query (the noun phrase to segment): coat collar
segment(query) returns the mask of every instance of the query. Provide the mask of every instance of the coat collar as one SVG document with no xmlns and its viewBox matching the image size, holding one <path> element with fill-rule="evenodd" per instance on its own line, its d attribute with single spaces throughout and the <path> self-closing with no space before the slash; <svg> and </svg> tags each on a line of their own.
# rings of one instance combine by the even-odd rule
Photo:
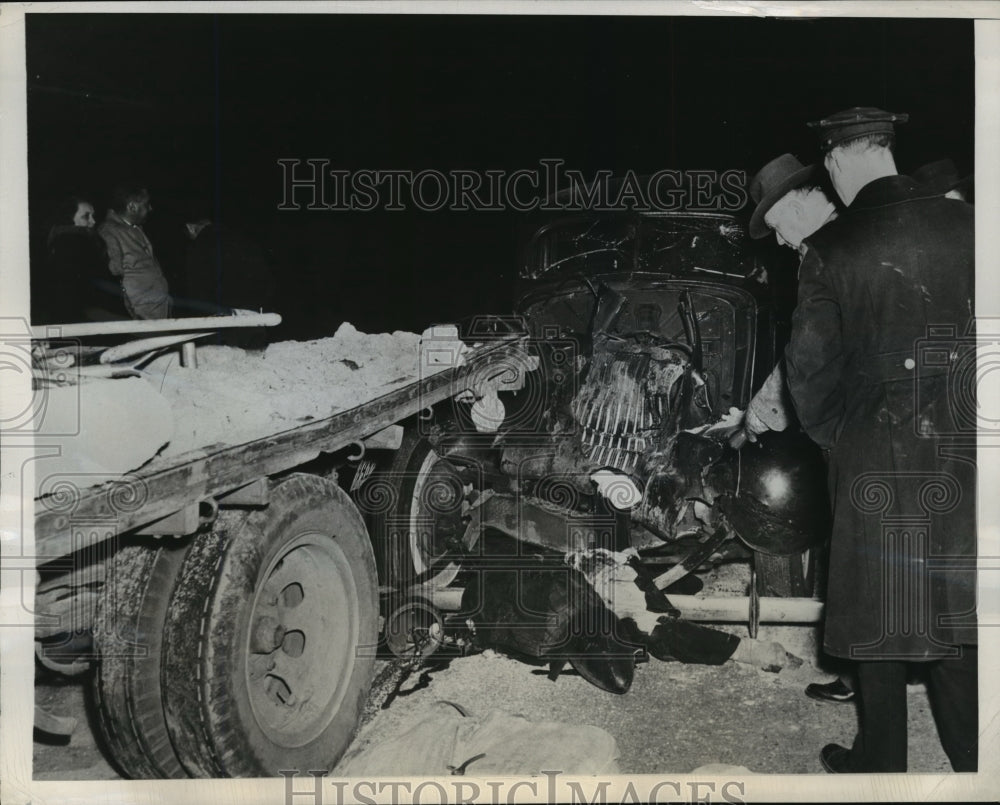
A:
<svg viewBox="0 0 1000 805">
<path fill-rule="evenodd" d="M 73 224 L 59 224 L 52 226 L 47 237 L 47 241 L 50 246 L 57 238 L 67 237 L 86 238 L 96 236 L 96 229 L 92 229 L 84 227 L 79 227 Z"/>
<path fill-rule="evenodd" d="M 882 207 L 918 198 L 931 197 L 939 194 L 929 193 L 923 189 L 910 177 L 903 175 L 891 175 L 874 180 L 863 187 L 858 193 L 848 209 L 852 211 Z"/>
<path fill-rule="evenodd" d="M 106 219 L 134 229 L 141 229 L 140 225 L 131 223 L 116 211 L 114 209 L 110 209 L 107 214 Z"/>
</svg>

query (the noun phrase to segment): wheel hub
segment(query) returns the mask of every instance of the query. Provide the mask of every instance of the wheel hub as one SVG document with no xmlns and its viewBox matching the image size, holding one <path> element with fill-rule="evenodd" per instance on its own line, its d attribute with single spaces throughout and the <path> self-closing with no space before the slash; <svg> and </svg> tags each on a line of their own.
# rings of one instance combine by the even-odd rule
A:
<svg viewBox="0 0 1000 805">
<path fill-rule="evenodd" d="M 288 747 L 302 746 L 318 737 L 334 717 L 348 685 L 358 641 L 359 627 L 357 597 L 347 558 L 333 539 L 319 534 L 304 534 L 283 547 L 265 570 L 252 607 L 248 628 L 246 674 L 251 708 L 258 724 L 272 742 Z"/>
</svg>

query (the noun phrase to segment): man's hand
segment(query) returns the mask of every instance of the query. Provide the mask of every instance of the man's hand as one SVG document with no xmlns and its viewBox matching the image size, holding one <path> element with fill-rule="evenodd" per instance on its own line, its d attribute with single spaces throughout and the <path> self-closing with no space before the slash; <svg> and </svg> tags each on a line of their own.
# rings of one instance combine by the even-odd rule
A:
<svg viewBox="0 0 1000 805">
<path fill-rule="evenodd" d="M 747 441 L 756 442 L 758 435 L 771 429 L 754 412 L 752 404 L 745 412 L 735 407 L 731 407 L 728 413 L 714 423 L 691 429 L 687 432 L 695 433 L 719 441 L 726 441 L 735 449 L 741 449 Z"/>
<path fill-rule="evenodd" d="M 741 428 L 743 420 L 743 412 L 735 407 L 731 407 L 727 413 L 714 423 L 690 429 L 686 432 L 693 433 L 720 441 L 724 441 L 731 438 L 736 431 Z"/>
<path fill-rule="evenodd" d="M 753 406 L 749 406 L 743 417 L 742 427 L 731 435 L 730 440 L 730 445 L 735 449 L 741 449 L 748 441 L 755 443 L 759 435 L 769 430 L 768 426 L 758 417 L 754 411 Z"/>
</svg>

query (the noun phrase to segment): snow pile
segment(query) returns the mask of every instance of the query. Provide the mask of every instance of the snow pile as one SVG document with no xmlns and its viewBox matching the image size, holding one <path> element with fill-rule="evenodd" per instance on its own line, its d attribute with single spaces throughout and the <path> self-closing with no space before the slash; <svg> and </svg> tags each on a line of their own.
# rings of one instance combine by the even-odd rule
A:
<svg viewBox="0 0 1000 805">
<path fill-rule="evenodd" d="M 427 375 L 452 368 L 445 364 L 421 368 L 420 335 L 408 332 L 365 334 L 344 322 L 333 337 L 305 342 L 288 341 L 272 344 L 261 354 L 237 348 L 207 345 L 198 347 L 198 368 L 181 368 L 177 352 L 161 356 L 150 363 L 143 374 L 170 403 L 174 418 L 174 436 L 160 455 L 173 456 L 218 444 L 237 444 L 275 434 L 356 406 Z"/>
</svg>

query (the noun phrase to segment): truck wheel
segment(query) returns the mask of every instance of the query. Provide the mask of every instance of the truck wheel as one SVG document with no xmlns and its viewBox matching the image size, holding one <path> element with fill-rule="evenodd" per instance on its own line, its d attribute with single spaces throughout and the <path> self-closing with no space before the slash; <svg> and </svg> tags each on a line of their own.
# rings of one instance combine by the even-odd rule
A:
<svg viewBox="0 0 1000 805">
<path fill-rule="evenodd" d="M 462 519 L 463 481 L 452 463 L 438 455 L 430 441 L 414 427 L 408 428 L 400 447 L 387 468 L 372 475 L 359 491 L 357 504 L 366 514 L 373 539 L 377 544 L 385 546 L 390 568 L 390 581 L 403 588 L 415 578 L 423 579 L 446 563 L 451 544 L 462 536 L 465 527 Z"/>
<path fill-rule="evenodd" d="M 93 678 L 92 692 L 99 729 L 115 764 L 128 778 L 182 778 L 187 776 L 169 738 L 162 700 L 160 676 L 163 629 L 168 614 L 170 596 L 189 546 L 135 544 L 122 546 L 109 560 L 94 623 L 94 643 L 99 659 Z"/>
<path fill-rule="evenodd" d="M 168 728 L 183 763 L 192 776 L 275 777 L 284 769 L 331 770 L 356 731 L 372 678 L 379 617 L 378 590 L 373 552 L 363 521 L 347 494 L 332 482 L 299 473 L 276 483 L 268 507 L 251 512 L 223 511 L 213 531 L 196 540 L 181 571 L 165 636 L 164 689 Z"/>
<path fill-rule="evenodd" d="M 755 551 L 753 557 L 757 591 L 760 596 L 781 597 L 811 597 L 815 589 L 815 550 L 807 549 L 801 552 L 785 556 L 777 556 Z"/>
</svg>

